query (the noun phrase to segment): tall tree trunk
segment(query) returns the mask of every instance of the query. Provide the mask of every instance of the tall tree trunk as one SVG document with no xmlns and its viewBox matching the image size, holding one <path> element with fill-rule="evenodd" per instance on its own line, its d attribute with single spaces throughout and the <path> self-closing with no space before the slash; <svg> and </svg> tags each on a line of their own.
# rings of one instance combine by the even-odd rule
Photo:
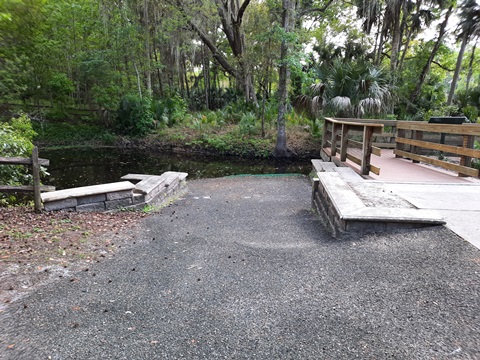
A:
<svg viewBox="0 0 480 360">
<path fill-rule="evenodd" d="M 142 94 L 141 83 L 140 74 L 137 66 L 134 60 L 133 63 L 135 69 L 137 80 L 137 85 L 140 99 L 142 99 Z"/>
<path fill-rule="evenodd" d="M 382 24 L 382 28 L 380 31 L 380 38 L 378 44 L 377 52 L 375 61 L 375 65 L 380 65 L 382 56 L 384 41 L 385 32 L 387 31 L 387 25 L 385 21 L 383 21 Z"/>
<path fill-rule="evenodd" d="M 443 40 L 445 34 L 445 30 L 448 23 L 448 21 L 453 9 L 453 6 L 450 6 L 447 11 L 445 18 L 440 27 L 439 35 L 430 55 L 420 75 L 419 80 L 414 90 L 411 94 L 410 99 L 411 103 L 414 103 L 417 99 L 419 95 L 424 82 L 429 71 L 432 63 L 438 51 Z"/>
<path fill-rule="evenodd" d="M 190 98 L 190 92 L 188 80 L 187 68 L 186 66 L 185 55 L 183 55 L 182 58 L 182 64 L 184 79 L 186 92 L 187 98 Z"/>
<path fill-rule="evenodd" d="M 245 34 L 243 24 L 243 19 L 245 12 L 251 1 L 252 0 L 244 0 L 240 6 L 240 1 L 234 0 L 216 0 L 217 9 L 225 36 L 236 60 L 235 66 L 223 55 L 223 51 L 219 50 L 213 40 L 203 28 L 192 19 L 186 20 L 192 29 L 197 33 L 204 44 L 208 47 L 211 52 L 213 57 L 224 70 L 229 74 L 234 77 L 237 83 L 244 93 L 245 101 L 257 104 L 257 100 L 254 87 L 253 76 L 250 65 L 245 58 L 246 50 Z M 187 6 L 182 4 L 181 1 L 176 1 L 179 7 L 186 12 Z"/>
<path fill-rule="evenodd" d="M 398 71 L 399 73 L 402 71 L 405 57 L 408 50 L 411 39 L 413 33 L 412 29 L 409 29 L 403 51 L 398 66 Z"/>
<path fill-rule="evenodd" d="M 283 15 L 282 24 L 284 31 L 284 38 L 282 39 L 281 48 L 279 72 L 279 76 L 278 95 L 279 103 L 277 123 L 277 137 L 275 151 L 275 157 L 289 157 L 291 154 L 287 147 L 286 126 L 285 117 L 287 110 L 288 83 L 290 75 L 290 71 L 287 59 L 289 51 L 289 43 L 286 38 L 287 34 L 293 31 L 294 27 L 295 0 L 283 0 Z"/>
<path fill-rule="evenodd" d="M 394 13 L 394 18 L 393 16 L 394 22 L 392 32 L 391 54 L 390 61 L 390 69 L 393 73 L 397 70 L 398 58 L 399 49 L 401 41 L 401 23 L 400 25 L 401 6 L 396 6 Z"/>
<path fill-rule="evenodd" d="M 210 100 L 209 96 L 210 90 L 209 64 L 209 60 L 206 54 L 204 47 L 202 50 L 203 56 L 203 71 L 204 81 L 205 101 L 206 109 L 210 109 Z"/>
<path fill-rule="evenodd" d="M 457 57 L 457 61 L 455 71 L 452 80 L 448 97 L 447 102 L 447 106 L 452 104 L 453 98 L 455 91 L 460 72 L 464 54 L 468 40 L 468 33 L 469 32 L 465 31 L 462 37 L 462 40 L 460 49 L 459 53 Z"/>
<path fill-rule="evenodd" d="M 472 49 L 471 57 L 470 58 L 468 72 L 466 82 L 466 92 L 468 92 L 471 79 L 473 70 L 473 63 L 475 55 L 476 48 L 476 44 L 475 43 Z"/>
<path fill-rule="evenodd" d="M 146 68 L 145 72 L 147 85 L 147 90 L 148 96 L 152 96 L 152 87 L 151 64 L 151 60 L 150 39 L 149 18 L 148 5 L 148 1 L 144 0 L 143 4 L 145 28 L 145 46 L 146 64 Z"/>
<path fill-rule="evenodd" d="M 161 72 L 160 67 L 157 65 L 156 67 L 156 71 L 158 83 L 158 94 L 161 98 L 163 95 L 163 88 Z M 157 48 L 155 40 L 153 40 L 153 52 L 156 65 L 159 64 L 159 60 L 157 52 Z"/>
</svg>

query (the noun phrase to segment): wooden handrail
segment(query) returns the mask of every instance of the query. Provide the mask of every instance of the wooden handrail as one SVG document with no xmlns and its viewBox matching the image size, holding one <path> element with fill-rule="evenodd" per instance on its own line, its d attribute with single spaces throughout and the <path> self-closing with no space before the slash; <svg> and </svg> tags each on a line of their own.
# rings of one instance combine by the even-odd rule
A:
<svg viewBox="0 0 480 360">
<path fill-rule="evenodd" d="M 322 140 L 321 151 L 321 156 L 323 160 L 337 162 L 336 155 L 338 149 L 340 153 L 340 163 L 344 162 L 348 159 L 360 166 L 360 172 L 364 175 L 368 175 L 370 171 L 378 175 L 381 170 L 377 167 L 371 165 L 370 160 L 372 152 L 379 154 L 381 150 L 378 148 L 374 149 L 372 142 L 372 138 L 374 134 L 382 134 L 384 125 L 378 122 L 360 121 L 356 119 L 343 119 L 325 118 Z M 348 138 L 350 131 L 362 131 L 362 142 L 355 142 Z M 361 157 L 359 158 L 348 152 L 348 146 L 356 148 L 361 148 Z M 340 147 L 337 149 L 337 132 L 340 132 Z"/>
<path fill-rule="evenodd" d="M 396 147 L 394 151 L 396 157 L 411 159 L 414 162 L 421 162 L 441 167 L 445 169 L 457 172 L 459 176 L 470 176 L 478 178 L 480 174 L 479 170 L 471 167 L 471 162 L 472 158 L 480 159 L 480 150 L 473 149 L 476 136 L 480 136 L 480 124 L 459 124 L 455 125 L 408 121 L 398 121 L 397 128 Z M 424 133 L 441 133 L 443 139 L 445 135 L 459 135 L 463 137 L 462 144 L 457 146 L 434 142 L 424 140 Z M 426 156 L 421 154 L 422 150 L 433 150 L 453 154 L 460 156 L 460 164 L 457 164 Z"/>
<path fill-rule="evenodd" d="M 27 158 L 13 157 L 9 158 L 5 157 L 0 157 L 0 164 L 9 165 L 24 165 L 31 166 L 33 178 L 33 186 L 0 186 L 0 192 L 34 192 L 34 197 L 35 211 L 40 212 L 42 208 L 41 193 L 43 191 L 54 191 L 56 187 L 48 186 L 41 186 L 40 179 L 40 166 L 49 166 L 49 159 L 42 159 L 38 158 L 38 149 L 35 145 L 33 149 L 31 158 Z"/>
</svg>

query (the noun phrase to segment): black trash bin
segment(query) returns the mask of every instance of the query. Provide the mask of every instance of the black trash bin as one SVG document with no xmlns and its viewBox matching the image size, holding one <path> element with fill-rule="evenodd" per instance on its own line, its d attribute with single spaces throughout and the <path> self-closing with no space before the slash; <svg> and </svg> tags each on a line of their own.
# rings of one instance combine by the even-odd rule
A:
<svg viewBox="0 0 480 360">
<path fill-rule="evenodd" d="M 463 123 L 467 122 L 467 118 L 464 116 L 454 116 L 450 117 L 430 117 L 428 123 L 438 124 L 442 124 L 459 125 Z M 443 144 L 445 143 L 445 133 L 441 133 L 440 143 Z"/>
</svg>

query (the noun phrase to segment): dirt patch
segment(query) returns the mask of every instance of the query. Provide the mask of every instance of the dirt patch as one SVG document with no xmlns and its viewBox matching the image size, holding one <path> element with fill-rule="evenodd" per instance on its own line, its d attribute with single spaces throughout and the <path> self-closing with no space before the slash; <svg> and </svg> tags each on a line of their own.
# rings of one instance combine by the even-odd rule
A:
<svg viewBox="0 0 480 360">
<path fill-rule="evenodd" d="M 69 276 L 75 271 L 81 270 L 88 271 L 91 264 L 112 256 L 117 249 L 135 242 L 133 231 L 138 225 L 140 220 L 149 214 L 138 212 L 95 213 L 53 212 L 35 213 L 31 207 L 13 207 L 11 208 L 0 208 L 0 311 L 4 310 L 8 304 L 21 298 L 30 291 L 57 278 Z"/>
</svg>

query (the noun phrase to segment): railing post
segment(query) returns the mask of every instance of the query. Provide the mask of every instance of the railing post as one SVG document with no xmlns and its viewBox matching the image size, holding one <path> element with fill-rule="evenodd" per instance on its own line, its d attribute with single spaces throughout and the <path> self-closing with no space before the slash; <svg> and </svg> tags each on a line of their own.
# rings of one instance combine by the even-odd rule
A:
<svg viewBox="0 0 480 360">
<path fill-rule="evenodd" d="M 322 137 L 322 141 L 320 153 L 320 156 L 323 161 L 325 161 L 329 162 L 331 158 L 329 157 L 331 156 L 327 155 L 324 149 L 327 147 L 328 139 L 328 127 L 330 122 L 329 122 L 327 118 L 325 118 L 324 121 L 323 132 Z"/>
<path fill-rule="evenodd" d="M 34 197 L 35 212 L 40 212 L 42 208 L 41 196 L 40 179 L 40 169 L 38 157 L 38 148 L 35 146 L 32 151 L 32 169 L 33 179 Z"/>
<path fill-rule="evenodd" d="M 405 138 L 406 132 L 406 130 L 404 129 L 399 129 L 397 126 L 397 133 L 396 138 Z M 396 150 L 404 151 L 404 145 L 401 143 L 396 141 L 395 151 Z M 404 157 L 397 154 L 395 154 L 395 157 L 398 158 L 402 158 Z"/>
<path fill-rule="evenodd" d="M 463 135 L 463 142 L 462 147 L 464 148 L 468 148 L 472 149 L 474 148 L 475 136 L 469 135 Z M 460 165 L 462 166 L 471 167 L 471 162 L 472 158 L 464 155 L 460 157 Z M 469 175 L 466 175 L 461 173 L 457 173 L 459 177 L 465 177 Z"/>
<path fill-rule="evenodd" d="M 337 137 L 336 134 L 338 129 L 338 125 L 337 123 L 333 123 L 332 126 L 332 130 L 331 149 L 331 155 L 333 158 L 336 154 L 337 150 L 336 145 L 337 141 Z"/>
<path fill-rule="evenodd" d="M 412 139 L 418 140 L 422 140 L 423 138 L 423 131 L 419 130 L 413 130 L 412 133 Z M 416 146 L 412 146 L 411 151 L 413 154 L 420 155 L 420 147 Z M 413 163 L 419 163 L 419 161 L 417 160 L 412 160 Z"/>
<path fill-rule="evenodd" d="M 361 162 L 361 174 L 364 175 L 368 175 L 370 171 L 370 159 L 372 151 L 372 142 L 373 128 L 369 126 L 364 126 L 363 137 L 362 155 Z"/>
<path fill-rule="evenodd" d="M 348 137 L 349 126 L 346 124 L 342 124 L 341 135 L 340 157 L 340 161 L 345 162 L 347 158 Z"/>
<path fill-rule="evenodd" d="M 329 123 L 327 119 L 324 119 L 324 121 L 322 137 L 321 149 L 325 148 L 327 147 L 327 143 L 328 139 L 327 140 L 328 127 L 328 123 Z"/>
</svg>

